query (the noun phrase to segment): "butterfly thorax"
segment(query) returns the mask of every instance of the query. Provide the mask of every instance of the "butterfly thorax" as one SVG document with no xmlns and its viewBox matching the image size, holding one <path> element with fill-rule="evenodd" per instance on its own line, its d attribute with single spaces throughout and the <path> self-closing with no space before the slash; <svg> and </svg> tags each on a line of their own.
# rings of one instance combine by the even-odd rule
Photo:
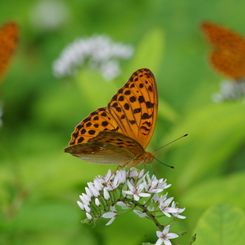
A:
<svg viewBox="0 0 245 245">
<path fill-rule="evenodd" d="M 144 154 L 140 156 L 136 157 L 126 164 L 124 165 L 118 165 L 121 167 L 134 167 L 142 165 L 150 164 L 153 160 L 154 159 L 154 155 L 152 153 L 148 152 L 144 152 Z"/>
</svg>

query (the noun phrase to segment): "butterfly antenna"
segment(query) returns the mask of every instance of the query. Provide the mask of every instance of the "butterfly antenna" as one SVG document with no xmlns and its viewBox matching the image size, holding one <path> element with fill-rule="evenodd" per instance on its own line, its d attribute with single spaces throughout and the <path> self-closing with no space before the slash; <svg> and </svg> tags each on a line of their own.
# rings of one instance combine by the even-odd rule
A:
<svg viewBox="0 0 245 245">
<path fill-rule="evenodd" d="M 188 134 L 184 134 L 186 135 L 183 135 L 180 137 L 162 146 L 153 151 L 154 152 L 158 150 L 171 144 L 178 140 L 187 136 L 188 136 Z M 164 163 L 164 165 L 165 165 L 165 164 Z"/>
<path fill-rule="evenodd" d="M 158 159 L 154 157 L 155 161 L 156 160 L 163 165 L 169 167 L 173 169 L 174 167 L 175 166 L 171 166 L 164 163 L 159 160 Z"/>
</svg>

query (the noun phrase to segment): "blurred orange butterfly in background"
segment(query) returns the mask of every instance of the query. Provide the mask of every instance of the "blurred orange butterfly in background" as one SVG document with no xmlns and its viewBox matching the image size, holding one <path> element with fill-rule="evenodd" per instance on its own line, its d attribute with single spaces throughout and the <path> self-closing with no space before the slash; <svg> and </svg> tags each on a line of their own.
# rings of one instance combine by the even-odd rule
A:
<svg viewBox="0 0 245 245">
<path fill-rule="evenodd" d="M 64 151 L 89 162 L 101 164 L 116 164 L 120 167 L 132 167 L 150 163 L 154 158 L 154 154 L 144 151 L 152 137 L 155 128 L 158 106 L 158 97 L 156 81 L 152 72 L 145 67 L 134 72 L 126 83 L 112 98 L 106 107 L 101 107 L 94 111 L 77 125 L 67 148 Z"/>
<path fill-rule="evenodd" d="M 229 29 L 210 22 L 205 22 L 201 24 L 201 28 L 205 34 L 210 44 L 213 45 L 213 51 L 211 52 L 210 59 L 211 63 L 218 71 L 222 73 L 226 76 L 237 82 L 242 81 L 245 77 L 245 38 L 229 30 Z"/>
<path fill-rule="evenodd" d="M 6 72 L 10 62 L 13 52 L 16 50 L 17 46 L 18 36 L 19 38 L 19 33 L 18 26 L 13 22 L 7 22 L 0 30 L 0 82 L 3 78 L 5 73 Z"/>
</svg>

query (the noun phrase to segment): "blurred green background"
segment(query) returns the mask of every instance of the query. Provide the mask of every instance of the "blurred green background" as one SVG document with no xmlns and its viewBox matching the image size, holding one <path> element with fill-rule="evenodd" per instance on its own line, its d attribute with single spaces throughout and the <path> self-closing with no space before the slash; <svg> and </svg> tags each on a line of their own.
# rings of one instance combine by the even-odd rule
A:
<svg viewBox="0 0 245 245">
<path fill-rule="evenodd" d="M 245 105 L 243 100 L 215 104 L 211 99 L 211 95 L 219 90 L 219 83 L 222 77 L 211 68 L 207 62 L 208 46 L 199 28 L 200 23 L 207 20 L 226 25 L 245 36 L 244 23 L 245 2 L 234 0 L 181 1 L 173 0 L 111 1 L 105 2 L 96 0 L 82 1 L 77 0 L 63 1 L 0 1 L 0 24 L 13 19 L 19 24 L 21 35 L 17 52 L 13 58 L 8 72 L 1 86 L 1 99 L 3 106 L 3 124 L 0 128 L 0 244 L 67 244 L 107 245 L 116 244 L 136 245 L 148 240 L 153 243 L 157 240 L 153 224 L 132 214 L 118 217 L 111 226 L 104 226 L 108 220 L 100 219 L 95 225 L 86 225 L 79 222 L 86 217 L 76 203 L 86 184 L 98 175 L 104 175 L 110 167 L 88 163 L 63 152 L 63 148 L 67 146 L 71 133 L 76 125 L 93 110 L 104 105 L 126 81 L 133 72 L 139 68 L 146 67 L 153 71 L 157 80 L 160 100 L 156 131 L 147 150 L 151 151 L 188 132 L 188 137 L 156 152 L 156 157 L 164 163 L 175 166 L 174 170 L 155 162 L 146 168 L 156 173 L 158 178 L 166 178 L 172 186 L 168 190 L 181 207 L 186 207 L 184 214 L 188 218 L 176 222 L 170 232 L 187 231 L 187 234 L 177 241 L 186 245 L 192 235 L 197 231 L 197 244 L 222 244 L 204 240 L 220 232 L 215 228 L 210 230 L 209 226 L 218 222 L 213 214 L 231 213 L 229 220 L 230 227 L 239 231 L 239 225 L 244 224 L 245 193 L 244 189 L 245 175 Z M 80 80 L 72 78 L 62 79 L 55 78 L 52 73 L 52 63 L 60 54 L 64 47 L 78 37 L 87 37 L 95 34 L 106 34 L 115 41 L 133 45 L 136 51 L 130 60 L 121 62 L 122 75 L 108 84 L 99 74 L 83 73 Z M 105 100 L 93 91 L 101 82 L 104 86 Z M 51 3 L 57 7 L 45 9 L 43 15 L 38 14 L 44 3 Z M 238 231 L 239 239 L 234 238 L 230 244 L 244 244 L 242 233 Z M 53 17 L 58 22 L 53 26 L 47 24 Z M 225 234 L 232 234 L 231 230 Z M 81 89 L 84 83 L 85 89 Z"/>
</svg>

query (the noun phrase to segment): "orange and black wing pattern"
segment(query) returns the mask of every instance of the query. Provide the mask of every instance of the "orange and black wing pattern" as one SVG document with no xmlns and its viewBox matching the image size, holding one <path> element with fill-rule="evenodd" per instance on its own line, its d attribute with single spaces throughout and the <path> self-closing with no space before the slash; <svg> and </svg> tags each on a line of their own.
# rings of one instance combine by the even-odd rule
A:
<svg viewBox="0 0 245 245">
<path fill-rule="evenodd" d="M 9 22 L 2 26 L 2 28 L 0 30 L 0 80 L 1 82 L 9 66 L 13 54 L 17 47 L 17 44 L 19 36 L 19 30 L 17 24 L 13 22 Z"/>
<path fill-rule="evenodd" d="M 201 28 L 207 38 L 208 42 L 214 47 L 210 54 L 210 61 L 214 68 L 221 73 L 235 81 L 242 81 L 245 77 L 245 38 L 234 32 L 225 27 L 209 22 L 205 22 L 201 24 Z"/>
</svg>

